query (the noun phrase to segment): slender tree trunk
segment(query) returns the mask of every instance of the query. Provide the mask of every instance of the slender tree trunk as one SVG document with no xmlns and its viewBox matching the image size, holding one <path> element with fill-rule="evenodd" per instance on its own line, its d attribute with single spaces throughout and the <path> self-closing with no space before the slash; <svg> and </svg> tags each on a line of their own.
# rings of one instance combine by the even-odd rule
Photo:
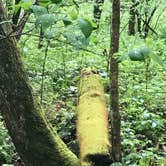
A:
<svg viewBox="0 0 166 166">
<path fill-rule="evenodd" d="M 129 11 L 130 15 L 128 27 L 128 34 L 131 35 L 135 35 L 135 0 L 132 0 L 132 4 Z"/>
<path fill-rule="evenodd" d="M 137 10 L 136 16 L 137 14 L 137 30 L 141 37 L 142 30 L 141 23 L 141 16 Z"/>
<path fill-rule="evenodd" d="M 12 31 L 10 23 L 4 22 L 7 20 L 1 0 L 0 1 L 0 36 L 6 36 L 6 39 L 0 39 L 0 110 L 2 114 L 8 129 L 13 142 L 15 146 L 17 151 L 23 160 L 26 166 L 78 166 L 79 162 L 77 158 L 67 147 L 62 141 L 57 134 L 52 128 L 43 115 L 40 105 L 38 105 L 33 94 L 26 75 L 20 58 L 20 54 L 17 48 L 15 38 L 7 38 L 8 34 Z"/>
<path fill-rule="evenodd" d="M 102 12 L 102 5 L 104 4 L 104 0 L 94 0 L 94 8 L 93 12 L 94 18 L 97 24 L 98 27 L 99 25 L 99 24 Z"/>
<path fill-rule="evenodd" d="M 112 131 L 111 129 L 112 135 L 112 154 L 113 160 L 114 162 L 121 161 L 121 150 L 120 129 L 121 123 L 120 119 L 118 95 L 118 64 L 117 59 L 115 55 L 115 53 L 117 53 L 119 49 L 119 40 L 120 22 L 120 0 L 113 0 L 112 7 L 112 22 L 111 35 L 111 39 L 110 62 L 110 77 L 111 85 L 110 89 L 111 101 L 111 125 Z"/>
</svg>

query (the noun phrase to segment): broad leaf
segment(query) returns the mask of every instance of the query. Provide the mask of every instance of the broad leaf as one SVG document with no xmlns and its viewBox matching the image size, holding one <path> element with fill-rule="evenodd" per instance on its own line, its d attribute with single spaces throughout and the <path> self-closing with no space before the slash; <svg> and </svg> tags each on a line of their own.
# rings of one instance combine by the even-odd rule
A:
<svg viewBox="0 0 166 166">
<path fill-rule="evenodd" d="M 31 8 L 35 16 L 39 17 L 40 15 L 47 14 L 48 13 L 46 8 L 41 6 L 36 5 L 32 5 Z"/>
<path fill-rule="evenodd" d="M 148 47 L 142 47 L 138 49 L 140 50 L 139 51 L 144 57 L 145 58 L 149 57 L 149 54 L 153 51 Z"/>
<path fill-rule="evenodd" d="M 69 18 L 65 17 L 62 19 L 62 20 L 65 26 L 67 26 L 71 24 L 72 24 L 72 22 Z"/>
<path fill-rule="evenodd" d="M 94 29 L 94 28 L 92 24 L 88 19 L 81 18 L 79 19 L 78 20 L 78 24 L 82 32 L 87 39 L 91 34 Z"/>
<path fill-rule="evenodd" d="M 44 35 L 45 38 L 50 39 L 54 38 L 56 34 L 55 30 L 50 30 L 52 31 L 45 32 Z"/>
<path fill-rule="evenodd" d="M 36 19 L 36 23 L 35 23 L 37 27 L 40 23 L 42 25 L 43 29 L 45 29 L 49 27 L 54 24 L 55 20 L 55 18 L 53 14 L 44 14 L 40 16 Z"/>
<path fill-rule="evenodd" d="M 75 8 L 73 8 L 73 9 L 68 12 L 68 13 L 72 20 L 76 20 L 78 17 L 78 10 Z"/>
<path fill-rule="evenodd" d="M 151 58 L 160 65 L 164 67 L 164 63 L 163 62 L 158 55 L 153 52 L 149 54 L 150 58 Z"/>
<path fill-rule="evenodd" d="M 133 61 L 144 61 L 145 59 L 144 55 L 140 53 L 140 51 L 136 49 L 132 50 L 130 50 L 128 54 L 129 58 Z"/>
<path fill-rule="evenodd" d="M 50 3 L 51 5 L 51 1 L 49 0 L 39 0 L 39 5 L 45 7 L 47 7 Z"/>
<path fill-rule="evenodd" d="M 159 64 L 164 67 L 164 66 L 163 62 L 158 55 L 153 52 L 153 50 L 148 47 L 141 47 L 139 50 L 139 51 L 145 58 L 149 57 L 155 61 Z"/>
<path fill-rule="evenodd" d="M 26 0 L 22 1 L 18 4 L 14 6 L 16 7 L 14 8 L 19 9 L 20 7 L 27 11 L 29 11 L 31 6 L 32 6 L 32 1 L 29 0 L 25 1 Z"/>
<path fill-rule="evenodd" d="M 62 0 L 51 0 L 51 2 L 57 4 L 62 2 Z"/>
<path fill-rule="evenodd" d="M 67 33 L 64 35 L 65 37 L 72 46 L 79 50 L 79 49 L 86 48 L 89 44 L 89 39 L 84 37 L 83 35 L 77 35 L 73 33 Z"/>
</svg>

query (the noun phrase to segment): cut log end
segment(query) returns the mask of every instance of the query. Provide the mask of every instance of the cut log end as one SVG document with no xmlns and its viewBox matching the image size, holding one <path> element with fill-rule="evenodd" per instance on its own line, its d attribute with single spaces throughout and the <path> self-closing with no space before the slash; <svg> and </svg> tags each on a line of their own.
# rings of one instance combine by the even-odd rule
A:
<svg viewBox="0 0 166 166">
<path fill-rule="evenodd" d="M 90 161 L 94 164 L 92 165 L 99 166 L 109 166 L 111 162 L 111 159 L 110 154 L 94 154 L 90 155 L 91 154 L 87 155 L 85 160 Z"/>
</svg>

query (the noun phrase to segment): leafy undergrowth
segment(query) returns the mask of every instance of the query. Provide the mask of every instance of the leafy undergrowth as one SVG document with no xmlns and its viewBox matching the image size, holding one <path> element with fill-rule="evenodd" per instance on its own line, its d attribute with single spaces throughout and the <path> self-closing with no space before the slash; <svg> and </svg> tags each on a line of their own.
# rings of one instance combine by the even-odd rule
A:
<svg viewBox="0 0 166 166">
<path fill-rule="evenodd" d="M 21 160 L 19 156 L 15 150 L 15 148 L 10 137 L 6 128 L 5 128 L 1 115 L 0 117 L 0 165 L 5 166 L 13 166 L 13 163 L 16 166 L 24 166 L 24 165 Z"/>
<path fill-rule="evenodd" d="M 122 139 L 122 146 L 123 156 L 122 163 L 115 163 L 111 165 L 118 166 L 122 165 L 127 166 L 165 166 L 166 162 L 166 147 L 165 143 L 166 141 L 165 128 L 166 124 L 165 115 L 165 103 L 164 101 L 165 97 L 163 93 L 159 93 L 158 90 L 162 91 L 162 88 L 153 86 L 150 84 L 158 84 L 161 78 L 156 75 L 156 71 L 152 71 L 152 78 L 153 82 L 148 82 L 150 89 L 147 96 L 145 86 L 146 82 L 143 77 L 141 71 L 137 71 L 137 67 L 134 63 L 135 69 L 123 72 L 120 78 L 120 108 L 122 120 L 122 127 L 121 131 Z M 77 90 L 77 81 L 80 70 L 78 62 L 65 62 L 68 64 L 72 63 L 73 68 L 68 68 L 64 77 L 64 71 L 59 68 L 49 73 L 45 80 L 45 86 L 43 106 L 46 110 L 45 114 L 58 132 L 60 136 L 73 152 L 78 155 L 78 144 L 76 138 L 76 128 L 75 124 L 76 120 Z M 14 148 L 6 131 L 1 122 L 0 133 L 1 163 L 13 164 L 13 160 Z M 107 97 L 109 95 L 108 90 L 109 88 L 107 74 L 103 66 L 98 65 L 95 69 L 100 74 L 103 79 L 103 84 L 105 85 L 106 95 Z M 34 75 L 30 74 L 30 78 L 36 93 L 40 94 L 40 91 L 36 91 L 40 88 L 40 80 L 38 75 Z M 137 64 L 138 66 L 143 68 L 143 64 Z M 88 64 L 84 64 L 84 68 L 90 65 Z M 121 67 L 123 70 L 123 65 L 126 67 L 124 63 Z M 95 60 L 93 64 L 96 64 Z M 34 70 L 30 70 L 31 73 Z"/>
</svg>

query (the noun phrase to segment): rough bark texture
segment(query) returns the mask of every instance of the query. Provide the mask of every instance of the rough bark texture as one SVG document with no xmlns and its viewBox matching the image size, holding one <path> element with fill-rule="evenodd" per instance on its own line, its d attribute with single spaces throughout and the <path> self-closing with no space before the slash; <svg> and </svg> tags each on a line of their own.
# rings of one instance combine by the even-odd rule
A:
<svg viewBox="0 0 166 166">
<path fill-rule="evenodd" d="M 111 129 L 112 135 L 112 153 L 113 161 L 120 161 L 121 159 L 121 154 L 120 127 L 120 118 L 118 96 L 118 64 L 117 59 L 115 53 L 117 53 L 119 49 L 119 38 L 120 20 L 120 0 L 113 0 L 112 9 L 112 20 L 111 37 L 111 41 L 110 60 L 110 77 L 111 85 L 110 89 L 111 105 L 110 110 L 111 108 L 111 125 L 112 131 Z"/>
<path fill-rule="evenodd" d="M 44 116 L 40 107 L 35 100 L 28 82 L 28 80 L 20 58 L 20 54 L 17 48 L 15 40 L 16 39 L 8 38 L 0 40 L 0 110 L 2 114 L 16 149 L 23 160 L 26 166 L 61 166 L 59 165 L 68 166 L 78 166 L 79 162 L 76 156 L 69 150 L 56 133 L 47 122 Z M 11 25 L 5 22 L 0 25 L 0 36 L 7 36 L 11 31 Z M 6 16 L 4 13 L 4 9 L 2 5 L 2 1 L 0 0 L 0 22 L 6 21 Z"/>
<path fill-rule="evenodd" d="M 88 161 L 94 166 L 107 166 L 110 164 L 109 155 L 109 150 L 110 146 L 108 138 L 108 114 L 105 101 L 103 87 L 99 76 L 95 74 L 89 70 L 86 70 L 82 71 L 81 76 L 79 87 L 79 101 L 77 113 L 77 135 L 79 143 L 80 148 L 80 152 L 81 164 L 82 166 L 86 165 Z"/>
</svg>

